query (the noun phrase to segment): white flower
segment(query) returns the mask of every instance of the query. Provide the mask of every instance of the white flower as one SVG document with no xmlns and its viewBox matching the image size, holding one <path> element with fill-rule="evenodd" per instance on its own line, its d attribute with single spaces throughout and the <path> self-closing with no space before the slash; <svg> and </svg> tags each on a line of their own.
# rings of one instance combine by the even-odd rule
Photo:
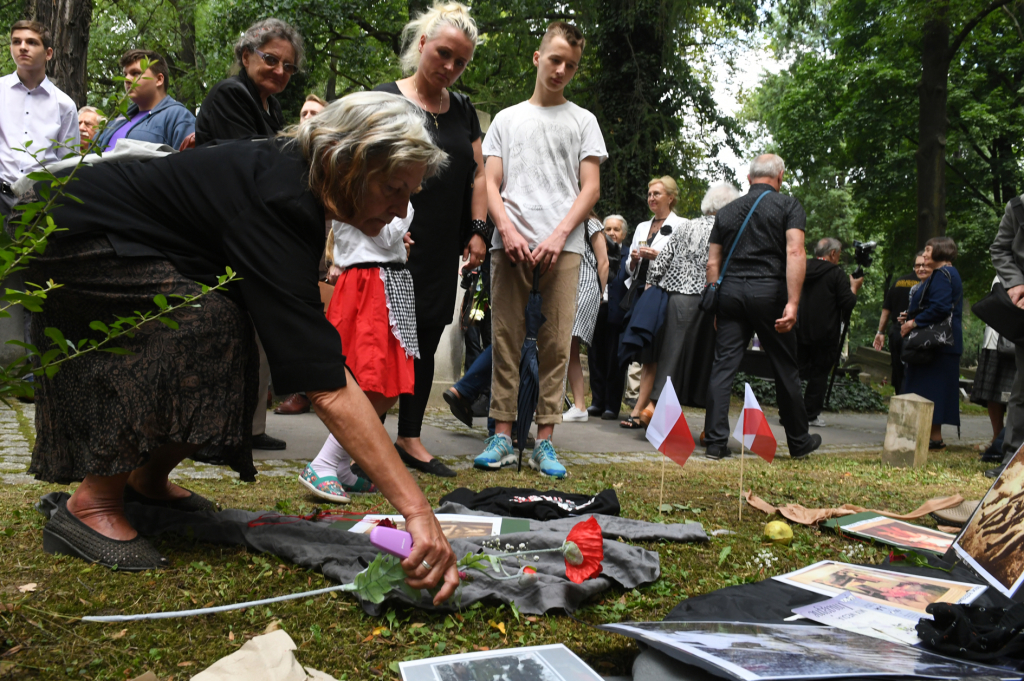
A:
<svg viewBox="0 0 1024 681">
<path fill-rule="evenodd" d="M 485 315 L 484 311 L 479 308 L 473 308 L 469 314 L 470 319 L 474 321 L 480 321 L 484 319 Z"/>
</svg>

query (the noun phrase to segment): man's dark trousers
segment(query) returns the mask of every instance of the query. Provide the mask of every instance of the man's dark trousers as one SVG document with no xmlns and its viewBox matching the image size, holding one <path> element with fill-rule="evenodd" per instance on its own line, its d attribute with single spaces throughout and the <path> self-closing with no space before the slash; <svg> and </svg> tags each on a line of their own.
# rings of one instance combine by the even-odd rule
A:
<svg viewBox="0 0 1024 681">
<path fill-rule="evenodd" d="M 888 333 L 888 340 L 890 352 L 892 383 L 897 395 L 902 394 L 903 390 L 904 370 L 904 366 L 901 357 L 903 343 L 903 339 L 899 331 L 899 325 L 895 325 L 893 330 Z"/>
<path fill-rule="evenodd" d="M 803 452 L 811 446 L 806 413 L 801 392 L 797 358 L 797 340 L 795 330 L 780 335 L 774 328 L 775 321 L 781 317 L 787 300 L 786 281 L 779 279 L 744 279 L 725 277 L 720 292 L 715 354 L 709 385 L 705 427 L 706 444 L 726 446 L 730 434 L 728 414 L 732 384 L 752 334 L 757 333 L 762 350 L 766 352 L 772 365 L 781 422 L 785 427 L 790 453 Z"/>
<path fill-rule="evenodd" d="M 803 400 L 807 418 L 813 420 L 819 416 L 824 406 L 830 374 L 838 354 L 839 337 L 824 339 L 812 345 L 799 345 L 798 354 L 800 369 L 800 378 L 807 381 Z"/>
</svg>

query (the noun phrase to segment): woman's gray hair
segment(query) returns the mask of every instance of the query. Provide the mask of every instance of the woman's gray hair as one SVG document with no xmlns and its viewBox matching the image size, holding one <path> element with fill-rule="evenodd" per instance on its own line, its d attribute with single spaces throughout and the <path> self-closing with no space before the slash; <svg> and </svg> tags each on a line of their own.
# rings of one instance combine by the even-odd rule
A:
<svg viewBox="0 0 1024 681">
<path fill-rule="evenodd" d="M 280 134 L 300 149 L 309 165 L 309 183 L 312 191 L 330 213 L 339 216 L 349 216 L 364 196 L 371 178 L 383 174 L 386 178 L 400 168 L 422 164 L 425 168 L 424 180 L 438 173 L 447 163 L 447 154 L 434 144 L 428 132 L 426 115 L 421 108 L 404 97 L 382 92 L 358 92 L 334 101 L 316 116 L 297 126 L 292 126 Z"/>
<path fill-rule="evenodd" d="M 420 13 L 404 27 L 402 33 L 403 49 L 400 59 L 400 65 L 403 73 L 409 75 L 417 70 L 420 58 L 419 47 L 419 38 L 424 35 L 428 41 L 434 38 L 444 26 L 451 26 L 461 31 L 475 48 L 479 41 L 479 33 L 476 23 L 470 15 L 468 7 L 458 2 L 436 2 L 431 8 Z"/>
<path fill-rule="evenodd" d="M 726 205 L 737 199 L 740 195 L 739 191 L 731 183 L 721 183 L 710 188 L 703 197 L 700 208 L 703 215 L 714 215 Z"/>
<path fill-rule="evenodd" d="M 274 18 L 269 18 L 258 21 L 248 28 L 233 46 L 237 64 L 241 68 L 243 55 L 247 52 L 253 53 L 271 40 L 280 39 L 288 41 L 292 46 L 295 56 L 295 65 L 301 68 L 304 62 L 304 52 L 303 39 L 296 29 L 284 21 Z"/>
<path fill-rule="evenodd" d="M 777 155 L 773 154 L 762 154 L 753 160 L 750 164 L 748 174 L 752 178 L 772 178 L 776 177 L 785 170 L 785 165 L 783 159 Z"/>
</svg>

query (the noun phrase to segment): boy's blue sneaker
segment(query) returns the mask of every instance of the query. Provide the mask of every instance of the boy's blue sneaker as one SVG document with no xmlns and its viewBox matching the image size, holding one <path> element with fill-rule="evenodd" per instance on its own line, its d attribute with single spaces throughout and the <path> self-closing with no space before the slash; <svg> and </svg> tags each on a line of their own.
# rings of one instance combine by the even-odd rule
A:
<svg viewBox="0 0 1024 681">
<path fill-rule="evenodd" d="M 565 477 L 567 471 L 564 466 L 558 462 L 555 450 L 549 439 L 538 440 L 531 456 L 529 464 L 534 469 L 539 470 L 542 474 L 559 479 Z"/>
<path fill-rule="evenodd" d="M 497 470 L 503 467 L 517 465 L 517 457 L 512 447 L 511 438 L 506 435 L 497 434 L 485 439 L 486 449 L 474 459 L 474 468 L 489 470 Z"/>
</svg>

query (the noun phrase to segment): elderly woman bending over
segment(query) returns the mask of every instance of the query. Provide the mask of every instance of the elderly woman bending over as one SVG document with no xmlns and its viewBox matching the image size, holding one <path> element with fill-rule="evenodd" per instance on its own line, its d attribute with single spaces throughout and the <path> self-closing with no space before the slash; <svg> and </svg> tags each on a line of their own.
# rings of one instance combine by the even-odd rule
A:
<svg viewBox="0 0 1024 681">
<path fill-rule="evenodd" d="M 82 481 L 71 497 L 60 504 L 43 530 L 45 550 L 127 570 L 144 570 L 169 564 L 128 522 L 124 500 L 187 511 L 213 508 L 210 501 L 170 482 L 167 475 L 185 458 L 230 466 L 252 480 L 250 419 L 257 402 L 257 358 L 253 327 L 261 337 L 280 390 L 307 392 L 319 417 L 405 518 L 416 545 L 403 567 L 413 588 L 430 587 L 445 579 L 436 601 L 452 595 L 458 581 L 453 554 L 427 501 L 399 459 L 371 404 L 349 373 L 338 332 L 325 317 L 318 288 L 318 263 L 324 248 L 324 219 L 340 220 L 373 237 L 396 217 L 405 217 L 411 194 L 446 163 L 446 155 L 430 140 L 423 111 L 403 98 L 382 93 L 357 93 L 331 104 L 322 113 L 276 139 L 238 140 L 142 163 L 99 165 L 80 169 L 74 193 L 83 203 L 65 202 L 53 216 L 65 230 L 30 267 L 28 281 L 62 281 L 34 321 L 40 339 L 44 327 L 55 326 L 73 339 L 94 336 L 89 323 L 154 308 L 153 296 L 195 295 L 230 266 L 242 277 L 223 293 L 215 292 L 171 315 L 177 329 L 153 322 L 122 344 L 131 354 L 90 353 L 66 364 L 53 378 L 41 377 L 36 419 L 38 436 L 30 470 L 40 479 L 55 482 Z M 161 211 L 139 209 L 155 203 Z"/>
</svg>

